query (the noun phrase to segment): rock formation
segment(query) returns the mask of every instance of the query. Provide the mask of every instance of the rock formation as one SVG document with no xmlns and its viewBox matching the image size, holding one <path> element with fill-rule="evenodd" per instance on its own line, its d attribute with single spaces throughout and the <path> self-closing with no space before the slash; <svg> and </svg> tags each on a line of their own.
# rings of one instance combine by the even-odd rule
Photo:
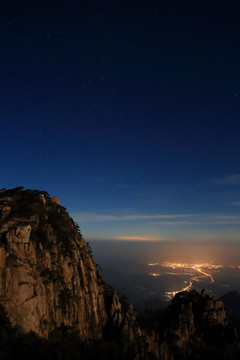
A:
<svg viewBox="0 0 240 360">
<path fill-rule="evenodd" d="M 51 198 L 46 192 L 16 188 L 0 191 L 0 311 L 3 307 L 12 325 L 27 333 L 32 331 L 42 339 L 48 339 L 55 330 L 66 328 L 77 333 L 77 339 L 83 343 L 104 341 L 108 344 L 118 344 L 114 359 L 161 359 L 165 360 L 206 358 L 210 353 L 224 359 L 236 359 L 239 354 L 239 339 L 236 331 L 227 326 L 223 303 L 202 292 L 201 295 L 195 291 L 178 293 L 163 315 L 153 314 L 144 326 L 144 319 L 137 318 L 132 305 L 118 295 L 116 291 L 102 281 L 93 259 L 90 246 L 83 239 L 79 228 L 56 197 Z M 113 357 L 103 355 L 104 360 Z M 1 333 L 1 315 L 0 317 L 0 337 Z M 7 338 L 5 331 L 3 335 Z"/>
<path fill-rule="evenodd" d="M 235 329 L 228 327 L 223 302 L 203 292 L 200 294 L 194 290 L 181 292 L 175 295 L 171 304 L 164 313 L 160 326 L 160 358 L 166 360 L 179 359 L 198 359 L 207 358 L 212 354 L 224 359 L 234 359 L 240 354 L 239 339 Z"/>
<path fill-rule="evenodd" d="M 41 337 L 46 338 L 55 330 L 64 326 L 78 332 L 78 336 L 81 341 L 96 340 L 102 339 L 103 335 L 110 341 L 115 338 L 124 336 L 126 347 L 130 344 L 137 343 L 139 352 L 146 358 L 148 352 L 155 352 L 157 357 L 158 348 L 156 339 L 138 327 L 132 305 L 120 301 L 119 296 L 111 287 L 104 284 L 94 262 L 89 245 L 83 239 L 78 225 L 74 222 L 56 197 L 52 198 L 47 193 L 36 190 L 23 190 L 23 188 L 10 189 L 0 192 L 0 303 L 4 308 L 12 325 L 20 327 L 25 332 L 33 331 Z"/>
<path fill-rule="evenodd" d="M 36 191 L 14 191 L 11 196 L 1 196 L 1 220 L 0 237 L 1 241 L 0 254 L 0 299 L 13 325 L 17 324 L 26 331 L 32 330 L 41 336 L 47 337 L 52 330 L 62 324 L 74 327 L 79 330 L 80 335 L 83 340 L 90 338 L 101 338 L 101 330 L 107 319 L 104 302 L 103 286 L 97 275 L 96 267 L 89 248 L 77 230 L 76 226 L 63 207 L 59 206 L 57 202 L 50 198 L 43 202 Z"/>
</svg>

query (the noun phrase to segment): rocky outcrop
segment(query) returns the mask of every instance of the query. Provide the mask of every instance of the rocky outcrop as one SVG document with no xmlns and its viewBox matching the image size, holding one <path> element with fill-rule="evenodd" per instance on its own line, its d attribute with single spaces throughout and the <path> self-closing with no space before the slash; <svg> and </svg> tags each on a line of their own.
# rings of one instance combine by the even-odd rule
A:
<svg viewBox="0 0 240 360">
<path fill-rule="evenodd" d="M 130 359 L 135 360 L 160 359 L 167 360 L 212 358 L 217 355 L 219 359 L 235 359 L 240 357 L 240 345 L 239 338 L 235 330 L 228 327 L 223 302 L 203 293 L 194 291 L 178 293 L 163 314 L 152 313 L 149 317 L 139 319 L 126 298 L 120 298 L 114 289 L 103 282 L 94 262 L 89 244 L 82 238 L 79 227 L 70 217 L 57 198 L 51 198 L 45 191 L 16 189 L 0 191 L 0 313 L 4 309 L 12 325 L 21 329 L 26 333 L 33 331 L 41 338 L 50 339 L 53 333 L 62 329 L 70 329 L 77 337 L 77 347 L 80 352 L 79 341 L 83 344 L 92 344 L 91 340 L 111 347 L 118 359 Z M 45 344 L 39 340 L 40 347 Z M 3 333 L 6 339 L 6 329 Z M 104 355 L 104 359 L 111 358 Z"/>
<path fill-rule="evenodd" d="M 47 337 L 54 328 L 64 325 L 73 327 L 79 331 L 80 336 L 83 340 L 100 338 L 102 334 L 102 329 L 107 320 L 104 299 L 104 289 L 100 279 L 97 274 L 96 267 L 89 248 L 78 231 L 73 221 L 68 215 L 64 208 L 59 205 L 57 201 L 45 196 L 46 201 L 42 201 L 37 191 L 15 191 L 6 196 L 2 192 L 0 200 L 1 221 L 0 234 L 0 302 L 4 307 L 13 325 L 18 325 L 26 331 L 32 330 L 41 336 Z"/>
<path fill-rule="evenodd" d="M 134 311 L 133 305 L 128 303 L 127 299 L 124 297 L 119 298 L 119 297 L 115 290 L 110 287 L 112 286 L 107 286 L 105 296 L 106 309 L 108 316 L 108 320 L 104 330 L 104 334 L 105 338 L 111 341 L 121 341 L 123 352 L 126 352 L 129 347 L 133 349 L 139 359 L 159 359 L 158 337 L 157 333 L 153 326 L 149 328 L 140 325 L 139 320 Z"/>
<path fill-rule="evenodd" d="M 132 305 L 121 299 L 114 290 L 103 282 L 94 262 L 89 244 L 83 240 L 79 227 L 70 217 L 65 208 L 61 206 L 58 198 L 49 196 L 46 192 L 17 188 L 0 192 L 0 304 L 4 309 L 12 325 L 22 329 L 26 333 L 33 331 L 40 337 L 47 338 L 58 329 L 67 328 L 77 332 L 79 341 L 86 342 L 93 340 L 112 342 L 116 348 L 121 347 L 124 354 L 131 350 L 134 358 L 141 359 L 158 358 L 158 344 L 157 339 L 151 331 L 147 332 L 139 327 Z"/>
<path fill-rule="evenodd" d="M 200 295 L 196 290 L 181 292 L 175 295 L 171 304 L 164 313 L 160 326 L 160 359 L 171 360 L 180 358 L 187 359 L 197 359 L 204 358 L 212 353 L 226 359 L 235 359 L 235 354 L 239 353 L 239 339 L 235 330 L 227 326 L 226 316 L 224 308 L 223 302 L 203 292 Z M 225 350 L 230 351 L 223 356 Z M 222 348 L 225 342 L 229 344 Z"/>
</svg>

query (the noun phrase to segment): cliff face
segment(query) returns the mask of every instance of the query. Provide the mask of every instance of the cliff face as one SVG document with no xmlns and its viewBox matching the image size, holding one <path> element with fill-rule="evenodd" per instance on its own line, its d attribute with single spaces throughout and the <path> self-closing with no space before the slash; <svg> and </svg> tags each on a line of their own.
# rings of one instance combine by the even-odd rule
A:
<svg viewBox="0 0 240 360">
<path fill-rule="evenodd" d="M 79 332 L 82 340 L 100 338 L 102 334 L 102 327 L 106 324 L 107 318 L 104 301 L 104 290 L 89 248 L 83 239 L 78 229 L 63 207 L 60 206 L 55 198 L 51 199 L 48 195 L 37 191 L 28 191 L 17 190 L 2 192 L 0 199 L 0 302 L 4 307 L 13 325 L 18 325 L 26 331 L 32 330 L 41 336 L 47 337 L 54 328 L 64 325 L 76 328 Z"/>
<path fill-rule="evenodd" d="M 0 191 L 0 313 L 3 306 L 12 325 L 17 325 L 26 333 L 32 330 L 42 338 L 46 338 L 58 328 L 77 330 L 77 340 L 89 344 L 88 340 L 100 340 L 107 347 L 111 344 L 116 359 L 161 359 L 165 360 L 210 358 L 216 356 L 220 359 L 235 359 L 240 357 L 240 342 L 236 331 L 227 327 L 223 303 L 204 293 L 200 294 L 195 291 L 178 293 L 163 315 L 151 314 L 138 320 L 132 306 L 124 298 L 120 298 L 111 286 L 104 284 L 96 268 L 89 245 L 82 238 L 79 227 L 70 217 L 57 198 L 52 198 L 44 191 L 16 189 Z M 104 353 L 102 359 L 112 358 L 111 353 L 108 358 Z M 57 345 L 61 347 L 61 339 Z M 0 320 L 0 333 L 2 324 Z M 82 358 L 83 353 L 79 350 Z"/>
<path fill-rule="evenodd" d="M 158 335 L 156 330 L 153 325 L 152 327 L 141 326 L 134 311 L 132 304 L 128 303 L 126 298 L 119 298 L 116 292 L 110 286 L 110 291 L 106 288 L 105 299 L 105 303 L 108 316 L 108 321 L 104 329 L 104 338 L 107 340 L 114 341 L 120 343 L 122 348 L 123 353 L 127 353 L 128 350 L 132 348 L 133 351 L 136 355 L 136 359 L 159 359 Z M 135 357 L 131 357 L 133 360 Z"/>
<path fill-rule="evenodd" d="M 26 333 L 33 331 L 41 337 L 48 338 L 50 334 L 59 328 L 69 328 L 73 331 L 77 331 L 79 340 L 83 342 L 90 340 L 100 340 L 116 344 L 123 349 L 123 354 L 132 351 L 133 357 L 148 359 L 148 355 L 152 358 L 158 358 L 158 345 L 156 336 L 151 332 L 143 330 L 138 326 L 132 305 L 120 299 L 116 292 L 109 286 L 104 284 L 96 268 L 89 245 L 82 238 L 79 227 L 70 217 L 57 198 L 52 198 L 45 192 L 17 188 L 0 192 L 0 303 L 3 307 L 12 325 L 17 325 Z"/>
<path fill-rule="evenodd" d="M 160 358 L 165 360 L 182 359 L 196 359 L 209 358 L 212 356 L 217 356 L 221 359 L 235 359 L 240 350 L 239 338 L 235 329 L 228 327 L 223 302 L 203 292 L 200 295 L 197 291 L 193 290 L 179 293 L 175 296 L 171 304 L 164 313 L 161 323 L 160 332 Z"/>
</svg>

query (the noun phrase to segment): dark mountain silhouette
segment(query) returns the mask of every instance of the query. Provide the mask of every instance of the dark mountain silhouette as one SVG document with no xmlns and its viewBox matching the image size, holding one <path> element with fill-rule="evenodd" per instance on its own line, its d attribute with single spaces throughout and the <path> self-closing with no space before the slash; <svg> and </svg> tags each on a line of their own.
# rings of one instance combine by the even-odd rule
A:
<svg viewBox="0 0 240 360">
<path fill-rule="evenodd" d="M 238 332 L 240 332 L 240 294 L 236 291 L 232 291 L 228 293 L 227 293 L 220 298 L 224 303 L 225 308 L 228 320 L 228 322 L 238 329 Z"/>
</svg>

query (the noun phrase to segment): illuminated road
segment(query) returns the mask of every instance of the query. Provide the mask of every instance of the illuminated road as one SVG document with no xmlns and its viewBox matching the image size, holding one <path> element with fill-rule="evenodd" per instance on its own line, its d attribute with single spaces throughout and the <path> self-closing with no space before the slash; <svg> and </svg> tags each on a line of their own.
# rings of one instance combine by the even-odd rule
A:
<svg viewBox="0 0 240 360">
<path fill-rule="evenodd" d="M 191 277 L 189 283 L 189 285 L 184 288 L 180 290 L 168 292 L 165 293 L 168 298 L 170 298 L 174 296 L 178 293 L 182 291 L 186 291 L 191 289 L 194 281 L 199 281 L 199 279 L 204 278 L 209 278 L 212 284 L 214 280 L 213 276 L 205 271 L 202 270 L 202 268 L 211 270 L 220 268 L 223 266 L 219 265 L 213 265 L 212 263 L 202 264 L 190 264 L 174 263 L 166 262 L 161 264 L 157 263 L 152 263 L 148 265 L 152 266 L 156 265 L 160 265 L 163 267 L 182 270 L 191 269 L 201 274 L 201 275 L 196 276 L 196 275 Z M 165 274 L 178 275 L 183 275 L 183 273 L 181 272 L 165 272 Z M 149 275 L 154 276 L 161 276 L 161 273 L 149 273 Z"/>
<path fill-rule="evenodd" d="M 210 278 L 211 279 L 211 283 L 215 282 L 214 281 L 214 280 L 211 274 L 209 274 L 201 270 L 201 268 L 195 267 L 195 266 L 191 268 L 194 269 L 196 271 L 197 271 L 202 274 L 205 275 L 205 276 Z M 199 278 L 197 277 L 193 278 L 191 279 L 193 280 Z"/>
</svg>

